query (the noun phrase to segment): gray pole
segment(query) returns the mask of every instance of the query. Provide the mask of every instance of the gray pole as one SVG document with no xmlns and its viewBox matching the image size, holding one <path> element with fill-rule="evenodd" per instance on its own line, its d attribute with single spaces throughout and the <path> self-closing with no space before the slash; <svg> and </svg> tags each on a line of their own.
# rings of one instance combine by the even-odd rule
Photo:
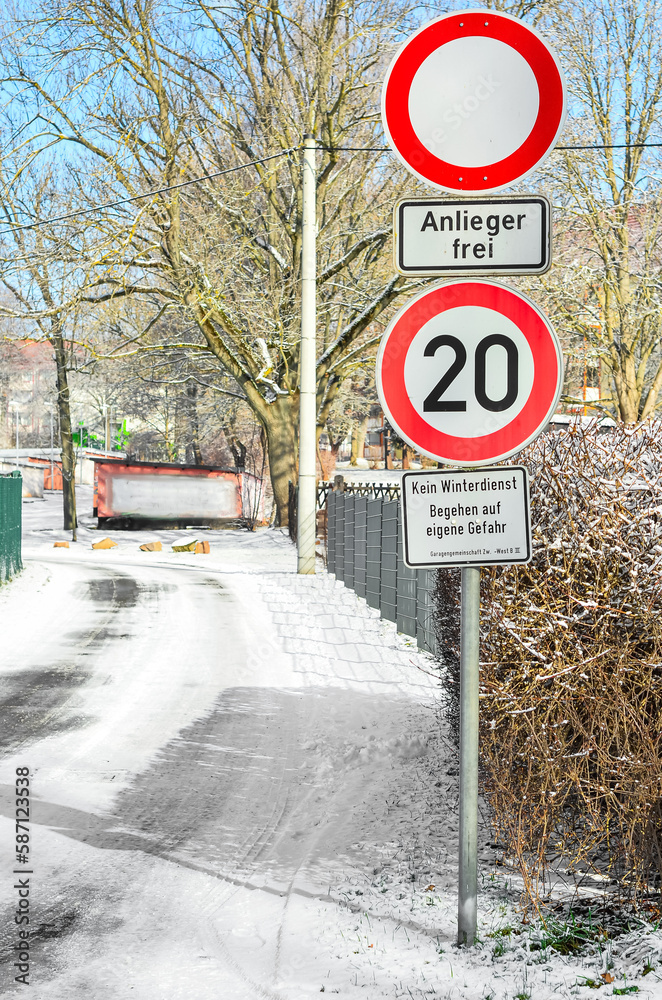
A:
<svg viewBox="0 0 662 1000">
<path fill-rule="evenodd" d="M 479 716 L 479 631 L 480 609 L 480 567 L 462 567 L 461 574 L 461 654 L 460 699 L 460 795 L 458 921 L 458 944 L 474 945 L 477 925 L 477 831 L 478 809 L 478 738 Z"/>
<path fill-rule="evenodd" d="M 84 459 L 83 440 L 83 434 L 84 422 L 79 420 L 79 435 L 80 457 L 80 466 L 79 483 L 82 484 L 83 476 L 83 463 Z"/>
<path fill-rule="evenodd" d="M 299 457 L 297 534 L 298 574 L 315 574 L 316 508 L 316 167 L 315 160 L 316 140 L 308 134 L 304 138 L 303 157 L 302 280 L 301 299 L 301 349 L 299 382 L 300 388 Z"/>
<path fill-rule="evenodd" d="M 50 474 L 51 490 L 55 489 L 54 484 L 54 409 L 53 404 L 50 404 Z"/>
<path fill-rule="evenodd" d="M 104 449 L 107 457 L 109 452 L 110 436 L 110 431 L 111 409 L 108 404 L 104 404 L 104 441 L 105 445 Z"/>
</svg>

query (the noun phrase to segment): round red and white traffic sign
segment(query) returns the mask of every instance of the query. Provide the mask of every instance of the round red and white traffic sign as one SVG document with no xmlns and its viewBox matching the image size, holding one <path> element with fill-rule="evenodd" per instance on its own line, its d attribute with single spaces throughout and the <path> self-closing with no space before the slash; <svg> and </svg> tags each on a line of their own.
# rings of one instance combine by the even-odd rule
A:
<svg viewBox="0 0 662 1000">
<path fill-rule="evenodd" d="M 415 449 L 443 463 L 464 466 L 486 465 L 512 456 L 536 438 L 556 410 L 563 383 L 563 363 L 560 342 L 546 317 L 528 297 L 502 284 L 486 280 L 448 282 L 426 290 L 408 302 L 393 319 L 382 338 L 377 358 L 376 377 L 378 393 L 386 416 L 399 435 Z"/>
<path fill-rule="evenodd" d="M 457 193 L 494 191 L 509 186 L 535 169 L 548 155 L 557 140 L 566 115 L 565 79 L 555 53 L 536 30 L 510 15 L 486 9 L 447 14 L 423 26 L 403 44 L 388 70 L 382 92 L 382 117 L 387 140 L 407 168 L 419 178 L 436 187 Z"/>
</svg>

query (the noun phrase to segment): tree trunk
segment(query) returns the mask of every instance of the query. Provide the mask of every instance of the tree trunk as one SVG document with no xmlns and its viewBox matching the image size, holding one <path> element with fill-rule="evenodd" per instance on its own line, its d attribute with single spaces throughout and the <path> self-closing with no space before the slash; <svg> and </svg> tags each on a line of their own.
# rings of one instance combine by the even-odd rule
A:
<svg viewBox="0 0 662 1000">
<path fill-rule="evenodd" d="M 365 415 L 358 424 L 353 427 L 351 438 L 351 451 L 350 466 L 358 466 L 358 458 L 363 458 L 363 454 L 368 424 L 368 415 Z"/>
<path fill-rule="evenodd" d="M 266 432 L 271 483 L 277 510 L 276 526 L 287 527 L 289 522 L 288 513 L 288 482 L 296 484 L 298 477 L 297 459 L 298 395 L 279 396 L 268 408 L 262 418 L 264 428 Z"/>
<path fill-rule="evenodd" d="M 615 372 L 614 382 L 616 391 L 618 411 L 621 421 L 626 424 L 634 424 L 638 422 L 639 412 L 640 396 L 636 383 L 636 374 L 634 358 L 630 352 L 622 350 L 621 353 L 619 369 Z"/>
<path fill-rule="evenodd" d="M 329 449 L 323 451 L 318 448 L 318 456 L 320 464 L 321 473 L 325 481 L 330 481 L 337 465 L 340 447 L 342 443 L 342 438 L 334 443 L 329 437 Z"/>
<path fill-rule="evenodd" d="M 229 436 L 226 432 L 226 437 L 234 459 L 235 467 L 238 471 L 244 471 L 246 467 L 246 461 L 247 447 L 235 436 Z"/>
<path fill-rule="evenodd" d="M 647 420 L 654 415 L 656 406 L 662 387 L 662 363 L 658 367 L 652 382 L 641 403 L 641 412 L 639 418 L 642 421 Z"/>
<path fill-rule="evenodd" d="M 325 481 L 329 481 L 335 469 L 337 458 L 337 451 L 334 453 L 331 447 L 323 449 L 320 447 L 318 434 L 317 454 L 321 478 Z"/>
<path fill-rule="evenodd" d="M 236 433 L 236 415 L 231 415 L 227 421 L 222 423 L 222 430 L 227 442 L 233 456 L 236 471 L 244 471 L 246 467 L 246 463 L 247 447 L 239 438 Z M 261 429 L 261 444 L 264 453 L 266 447 L 265 438 L 263 426 Z"/>
<path fill-rule="evenodd" d="M 63 500 L 63 517 L 64 529 L 72 531 L 72 540 L 76 540 L 77 517 L 76 512 L 75 477 L 75 452 L 73 444 L 70 408 L 70 399 L 67 375 L 68 367 L 65 345 L 62 336 L 56 333 L 50 339 L 55 353 L 57 386 L 58 392 L 57 398 L 62 466 Z"/>
<path fill-rule="evenodd" d="M 389 427 L 384 420 L 383 436 L 384 454 L 384 468 L 387 470 L 393 470 L 393 444 L 390 427 Z"/>
<path fill-rule="evenodd" d="M 192 381 L 188 381 L 185 386 L 188 433 L 187 440 L 185 446 L 185 459 L 187 464 L 193 464 L 197 466 L 203 465 L 203 461 L 199 441 L 199 422 L 197 406 L 198 384 Z"/>
</svg>

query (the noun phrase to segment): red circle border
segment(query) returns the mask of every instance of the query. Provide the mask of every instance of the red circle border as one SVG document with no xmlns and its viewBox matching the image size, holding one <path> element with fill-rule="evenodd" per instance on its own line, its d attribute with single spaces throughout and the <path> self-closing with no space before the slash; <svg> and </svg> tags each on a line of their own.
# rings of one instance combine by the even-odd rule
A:
<svg viewBox="0 0 662 1000">
<path fill-rule="evenodd" d="M 537 34 L 517 19 L 487 10 L 447 15 L 432 22 L 415 34 L 403 47 L 395 59 L 384 82 L 383 115 L 387 138 L 403 161 L 419 176 L 434 185 L 453 191 L 489 191 L 508 186 L 534 169 L 554 145 L 564 118 L 565 103 L 563 78 L 552 52 Z M 414 77 L 424 60 L 441 45 L 468 35 L 495 38 L 516 49 L 528 63 L 537 80 L 540 97 L 538 116 L 530 134 L 516 151 L 499 161 L 478 167 L 468 167 L 443 160 L 432 153 L 421 143 L 412 126 L 409 115 L 409 94 Z M 501 30 L 495 32 L 495 21 Z"/>
<path fill-rule="evenodd" d="M 457 281 L 438 286 L 418 297 L 398 314 L 384 335 L 377 362 L 377 389 L 386 414 L 396 430 L 416 448 L 450 464 L 467 465 L 488 464 L 514 454 L 535 438 L 550 417 L 561 390 L 563 375 L 561 351 L 556 336 L 545 317 L 528 299 L 509 287 L 488 281 Z M 430 425 L 413 406 L 406 388 L 404 374 L 406 355 L 415 336 L 430 319 L 446 311 L 463 306 L 477 306 L 495 310 L 515 323 L 527 340 L 534 359 L 534 379 L 532 388 L 524 407 L 508 425 L 487 435 L 469 438 L 446 434 Z"/>
</svg>

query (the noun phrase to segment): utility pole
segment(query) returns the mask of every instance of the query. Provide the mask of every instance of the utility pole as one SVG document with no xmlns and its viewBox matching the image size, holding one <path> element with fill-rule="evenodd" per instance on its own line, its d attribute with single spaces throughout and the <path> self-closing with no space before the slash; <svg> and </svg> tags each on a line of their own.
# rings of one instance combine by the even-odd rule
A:
<svg viewBox="0 0 662 1000">
<path fill-rule="evenodd" d="M 104 443 L 104 449 L 107 457 L 109 452 L 110 436 L 111 414 L 112 408 L 106 403 L 103 404 L 105 438 Z"/>
<path fill-rule="evenodd" d="M 461 569 L 461 652 L 460 675 L 460 765 L 458 939 L 459 944 L 474 945 L 477 926 L 477 852 L 479 716 L 479 631 L 480 609 L 480 566 L 466 566 Z"/>
<path fill-rule="evenodd" d="M 54 412 L 54 408 L 55 404 L 51 402 L 45 404 L 50 413 L 50 476 L 51 490 L 54 490 Z"/>
<path fill-rule="evenodd" d="M 316 250 L 316 142 L 313 136 L 305 135 L 303 149 L 302 276 L 301 303 L 301 344 L 299 384 L 300 390 L 299 455 L 297 534 L 298 574 L 315 574 L 316 504 Z"/>
<path fill-rule="evenodd" d="M 15 413 L 15 463 L 17 469 L 19 466 L 19 401 L 8 401 L 8 407 L 14 409 Z"/>
</svg>

